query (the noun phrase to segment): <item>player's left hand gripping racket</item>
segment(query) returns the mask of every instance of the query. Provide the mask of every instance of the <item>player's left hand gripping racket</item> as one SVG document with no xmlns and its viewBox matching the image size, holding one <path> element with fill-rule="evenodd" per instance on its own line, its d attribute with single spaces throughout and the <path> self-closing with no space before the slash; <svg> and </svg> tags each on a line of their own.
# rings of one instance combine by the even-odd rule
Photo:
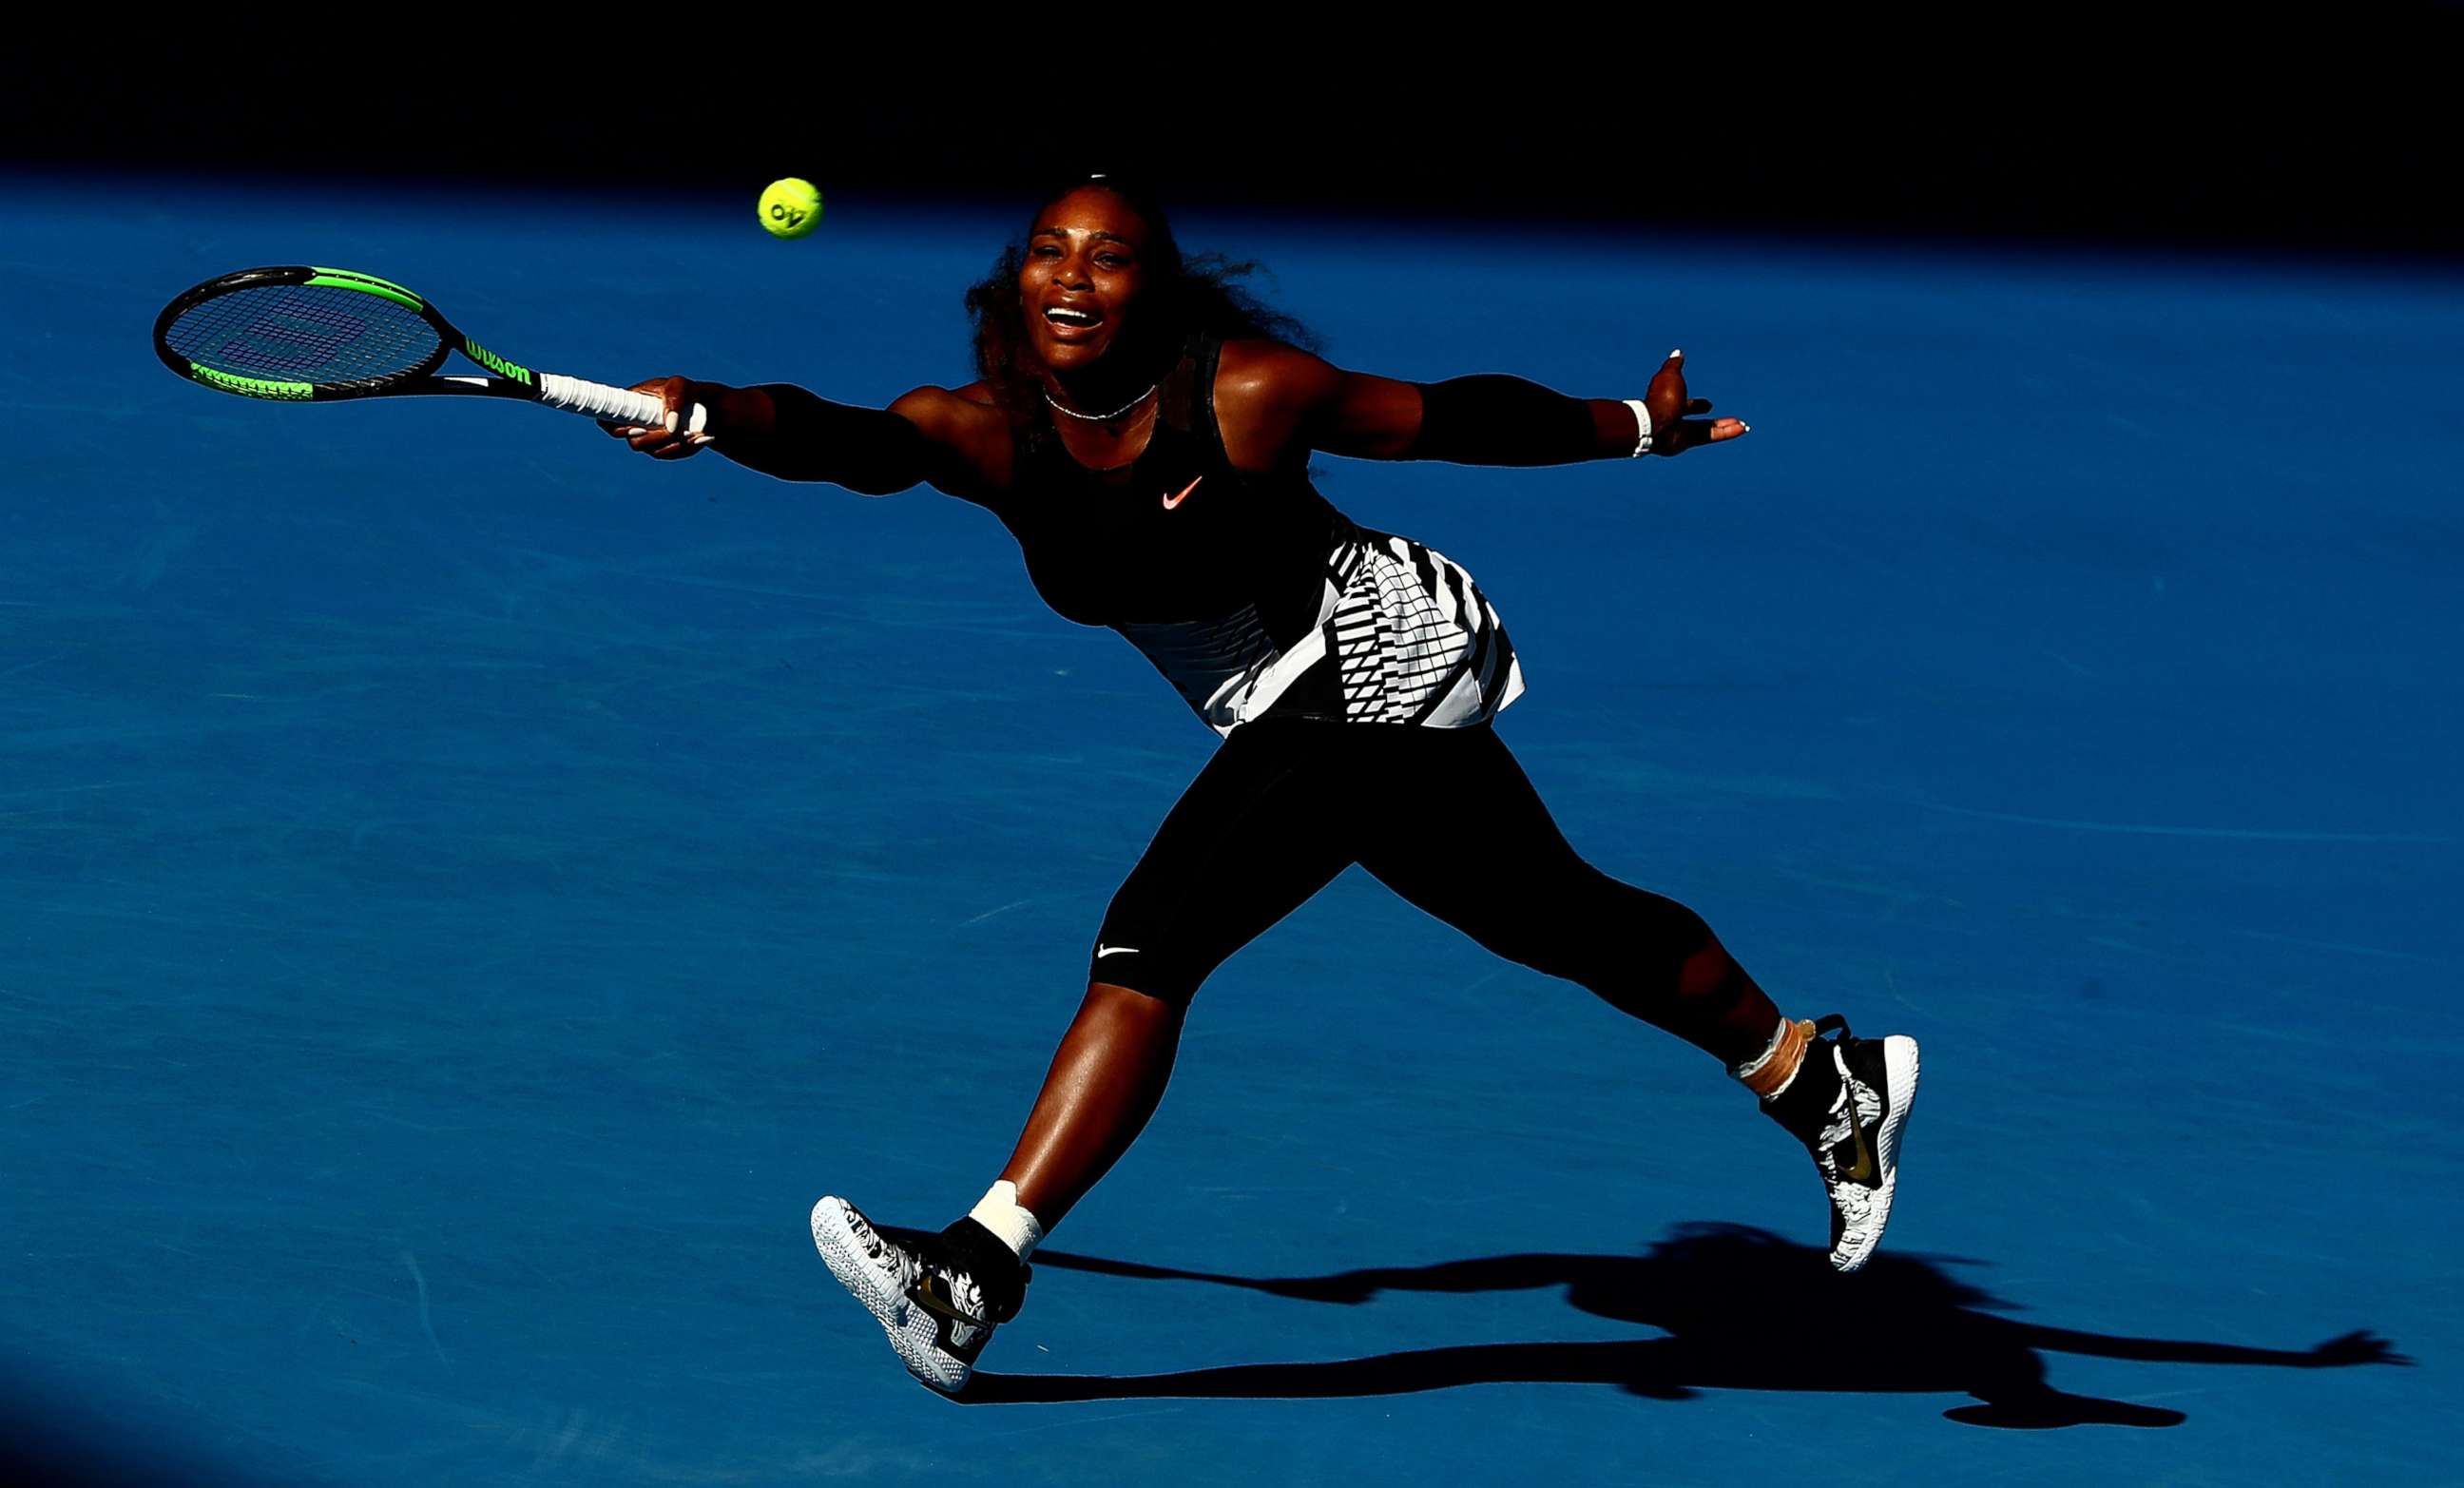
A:
<svg viewBox="0 0 2464 1488">
<path fill-rule="evenodd" d="M 398 395 L 477 395 L 524 400 L 618 424 L 656 427 L 664 423 L 666 408 L 657 396 L 523 367 L 495 355 L 454 327 L 436 308 L 407 288 L 371 276 L 328 268 L 291 266 L 250 269 L 224 275 L 182 293 L 164 309 L 154 325 L 156 353 L 172 370 L 208 387 L 243 396 L 284 401 L 320 401 Z M 456 351 L 496 375 L 438 375 L 448 356 Z M 694 406 L 683 433 L 702 432 L 707 411 Z"/>
</svg>

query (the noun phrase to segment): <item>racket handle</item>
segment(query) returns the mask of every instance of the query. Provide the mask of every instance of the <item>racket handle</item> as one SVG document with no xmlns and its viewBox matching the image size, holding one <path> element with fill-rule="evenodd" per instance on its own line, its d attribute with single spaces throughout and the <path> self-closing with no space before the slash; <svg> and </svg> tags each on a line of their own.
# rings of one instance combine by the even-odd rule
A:
<svg viewBox="0 0 2464 1488">
<path fill-rule="evenodd" d="M 541 404 L 612 423 L 649 428 L 663 427 L 666 416 L 665 403 L 659 397 L 620 388 L 550 373 L 539 373 L 538 385 Z M 704 430 L 708 412 L 699 403 L 692 406 L 683 433 L 697 433 Z"/>
</svg>

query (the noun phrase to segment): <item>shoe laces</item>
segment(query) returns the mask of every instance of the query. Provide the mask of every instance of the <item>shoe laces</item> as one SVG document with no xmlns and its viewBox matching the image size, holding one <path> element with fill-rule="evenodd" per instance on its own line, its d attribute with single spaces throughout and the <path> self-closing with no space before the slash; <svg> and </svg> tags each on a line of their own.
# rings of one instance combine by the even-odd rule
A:
<svg viewBox="0 0 2464 1488">
<path fill-rule="evenodd" d="M 1850 1142 L 1859 1115 L 1859 1106 L 1855 1098 L 1858 1082 L 1848 1069 L 1836 1045 L 1824 1045 L 1823 1052 L 1832 1061 L 1839 1077 L 1839 1086 L 1815 1144 L 1815 1154 L 1828 1165 L 1837 1147 Z"/>
<path fill-rule="evenodd" d="M 861 1214 L 849 1208 L 848 1222 L 850 1233 L 872 1263 L 903 1289 L 910 1283 L 916 1262 L 909 1253 L 878 1233 Z"/>
<path fill-rule="evenodd" d="M 1856 1040 L 1844 1016 L 1830 1013 L 1816 1020 L 1816 1033 L 1837 1033 L 1838 1037 L 1827 1045 L 1840 1077 L 1840 1090 L 1815 1145 L 1815 1155 L 1840 1224 L 1840 1241 L 1861 1239 L 1873 1217 L 1875 1189 L 1843 1179 L 1839 1150 L 1851 1141 L 1856 1127 L 1879 1123 L 1884 1109 L 1883 1094 L 1857 1076 L 1845 1057 L 1845 1046 Z"/>
<path fill-rule="evenodd" d="M 1832 1055 L 1840 1077 L 1840 1088 L 1815 1145 L 1816 1159 L 1833 1187 L 1845 1192 L 1859 1192 L 1864 1186 L 1846 1183 L 1841 1176 L 1840 1150 L 1851 1143 L 1858 1127 L 1869 1127 L 1880 1122 L 1884 1107 L 1881 1095 L 1851 1070 L 1843 1055 L 1833 1045 Z"/>
<path fill-rule="evenodd" d="M 1816 1144 L 1817 1154 L 1827 1154 L 1834 1146 L 1850 1139 L 1850 1122 L 1864 1126 L 1879 1122 L 1884 1110 L 1883 1094 L 1859 1076 L 1846 1058 L 1846 1045 L 1857 1041 L 1843 1016 L 1830 1013 L 1815 1021 L 1816 1033 L 1837 1032 L 1839 1038 L 1826 1045 L 1840 1078 L 1840 1095 L 1835 1099 L 1830 1117 Z"/>
</svg>

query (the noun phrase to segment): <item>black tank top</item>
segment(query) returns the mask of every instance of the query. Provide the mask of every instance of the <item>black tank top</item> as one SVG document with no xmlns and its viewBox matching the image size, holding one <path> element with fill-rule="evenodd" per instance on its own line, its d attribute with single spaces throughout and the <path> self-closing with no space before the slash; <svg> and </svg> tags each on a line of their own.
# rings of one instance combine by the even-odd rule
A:
<svg viewBox="0 0 2464 1488">
<path fill-rule="evenodd" d="M 1046 418 L 1016 433 L 1011 488 L 983 501 L 1017 539 L 1037 593 L 1065 619 L 1115 629 L 1139 649 L 1219 733 L 1264 715 L 1460 726 L 1485 721 L 1522 691 L 1521 672 L 1495 613 L 1462 568 L 1415 542 L 1357 528 L 1318 493 L 1302 471 L 1251 474 L 1233 467 L 1224 449 L 1212 400 L 1221 341 L 1196 336 L 1159 386 L 1156 417 L 1146 448 L 1129 466 L 1100 473 L 1078 463 Z"/>
<path fill-rule="evenodd" d="M 1290 645 L 1317 619 L 1327 556 L 1349 524 L 1301 473 L 1256 475 L 1235 469 L 1225 453 L 1212 402 L 1221 342 L 1208 335 L 1194 339 L 1159 387 L 1155 423 L 1144 451 L 1127 467 L 1100 473 L 1077 463 L 1047 418 L 1018 435 L 1011 489 L 987 504 L 1018 539 L 1036 590 L 1059 614 L 1077 623 L 1105 626 L 1215 620 L 1252 607 L 1277 644 Z"/>
</svg>

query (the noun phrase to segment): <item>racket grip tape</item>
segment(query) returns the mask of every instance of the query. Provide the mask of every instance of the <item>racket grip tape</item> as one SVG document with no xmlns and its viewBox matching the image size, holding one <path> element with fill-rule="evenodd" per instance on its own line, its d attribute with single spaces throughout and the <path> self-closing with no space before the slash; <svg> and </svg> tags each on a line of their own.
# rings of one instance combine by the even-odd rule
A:
<svg viewBox="0 0 2464 1488">
<path fill-rule="evenodd" d="M 550 373 L 539 373 L 538 384 L 539 401 L 547 406 L 613 423 L 649 428 L 663 427 L 667 411 L 661 398 L 625 389 Z M 704 431 L 708 411 L 697 403 L 692 407 L 683 433 L 695 433 Z"/>
</svg>

